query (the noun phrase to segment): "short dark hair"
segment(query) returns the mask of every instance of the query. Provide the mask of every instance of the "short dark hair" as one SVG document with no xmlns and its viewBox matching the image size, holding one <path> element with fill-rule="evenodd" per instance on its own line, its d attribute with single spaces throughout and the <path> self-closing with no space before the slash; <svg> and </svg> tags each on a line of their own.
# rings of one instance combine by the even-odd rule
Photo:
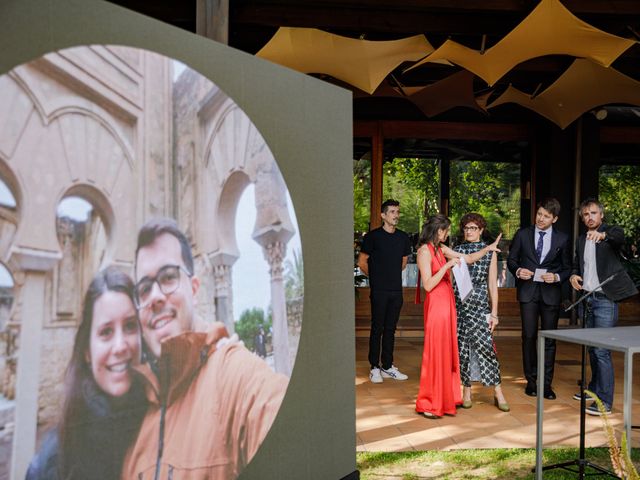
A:
<svg viewBox="0 0 640 480">
<path fill-rule="evenodd" d="M 601 213 L 604 213 L 604 207 L 603 205 L 597 198 L 593 197 L 589 197 L 582 201 L 579 207 L 578 214 L 579 215 L 581 215 L 583 210 L 589 206 L 589 205 L 594 204 L 598 207 Z"/>
<path fill-rule="evenodd" d="M 169 234 L 173 236 L 178 240 L 181 250 L 181 256 L 185 267 L 191 276 L 194 274 L 194 266 L 192 252 L 190 244 L 186 236 L 179 228 L 177 222 L 173 219 L 165 217 L 158 217 L 150 220 L 141 227 L 138 236 L 137 247 L 135 252 L 136 264 L 139 251 L 143 248 L 150 245 L 160 236 L 164 234 Z"/>
<path fill-rule="evenodd" d="M 473 213 L 468 213 L 463 216 L 460 221 L 459 225 L 460 229 L 460 233 L 464 235 L 464 228 L 467 224 L 471 223 L 475 223 L 479 228 L 485 230 L 487 223 L 483 216 L 478 213 L 471 212 Z"/>
<path fill-rule="evenodd" d="M 561 208 L 559 201 L 553 197 L 548 197 L 538 203 L 536 207 L 536 213 L 539 208 L 543 208 L 556 217 L 559 215 Z"/>
<path fill-rule="evenodd" d="M 447 229 L 451 224 L 450 220 L 443 214 L 436 214 L 429 218 L 423 227 L 418 242 L 418 247 L 431 242 L 435 247 L 439 246 L 438 237 L 438 230 Z"/>
<path fill-rule="evenodd" d="M 381 209 L 381 213 L 386 213 L 389 207 L 394 206 L 399 206 L 400 204 L 397 200 L 391 199 L 387 199 L 386 201 L 382 203 Z"/>
</svg>

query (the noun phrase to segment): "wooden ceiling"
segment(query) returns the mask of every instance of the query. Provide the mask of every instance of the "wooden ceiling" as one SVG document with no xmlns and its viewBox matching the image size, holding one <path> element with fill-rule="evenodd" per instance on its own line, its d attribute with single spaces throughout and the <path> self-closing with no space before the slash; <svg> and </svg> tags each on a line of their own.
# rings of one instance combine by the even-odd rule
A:
<svg viewBox="0 0 640 480">
<path fill-rule="evenodd" d="M 436 49 L 448 38 L 475 49 L 490 48 L 524 19 L 539 3 L 535 0 L 229 0 L 229 45 L 252 54 L 264 46 L 280 26 L 299 27 L 311 27 L 354 38 L 364 38 L 370 40 L 391 40 L 422 33 Z M 596 27 L 619 36 L 640 40 L 640 0 L 562 0 L 563 4 L 576 16 Z M 574 58 L 562 56 L 547 56 L 521 63 L 499 81 L 495 88 L 499 92 L 511 84 L 524 91 L 539 91 L 552 83 L 569 65 Z M 196 29 L 196 3 L 209 0 L 156 0 L 152 2 L 141 0 L 111 0 L 115 3 L 192 32 Z M 375 118 L 424 119 L 424 115 L 410 103 L 400 98 L 361 98 L 354 102 L 355 118 L 371 119 Z M 459 68 L 431 64 L 403 74 L 404 64 L 394 71 L 390 80 L 408 86 L 430 84 L 455 72 Z M 640 81 L 640 45 L 636 45 L 623 54 L 612 66 L 623 73 Z M 536 115 L 519 108 L 499 107 L 498 117 L 507 121 L 514 115 Z M 482 113 L 466 111 L 443 114 L 444 119 L 462 118 L 466 120 L 477 118 Z M 486 85 L 479 78 L 473 87 L 479 92 L 487 89 Z M 627 120 L 634 122 L 639 117 L 632 113 Z M 617 115 L 622 115 L 618 108 Z"/>
</svg>

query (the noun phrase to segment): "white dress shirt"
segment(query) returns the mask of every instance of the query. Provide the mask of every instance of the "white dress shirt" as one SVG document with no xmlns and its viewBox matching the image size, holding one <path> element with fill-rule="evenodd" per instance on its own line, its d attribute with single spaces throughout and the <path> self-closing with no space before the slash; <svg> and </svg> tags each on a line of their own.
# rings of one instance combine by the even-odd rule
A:
<svg viewBox="0 0 640 480">
<path fill-rule="evenodd" d="M 602 291 L 602 287 L 596 288 L 600 282 L 597 272 L 596 261 L 596 245 L 594 241 L 586 239 L 583 257 L 584 258 L 583 287 L 584 291 Z"/>
</svg>

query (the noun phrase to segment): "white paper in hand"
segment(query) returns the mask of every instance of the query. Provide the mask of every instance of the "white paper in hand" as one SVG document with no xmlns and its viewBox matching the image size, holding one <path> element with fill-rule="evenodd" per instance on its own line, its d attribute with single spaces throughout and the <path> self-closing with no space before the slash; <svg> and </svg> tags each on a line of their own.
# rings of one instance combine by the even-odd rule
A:
<svg viewBox="0 0 640 480">
<path fill-rule="evenodd" d="M 464 258 L 460 258 L 460 264 L 452 267 L 453 272 L 455 281 L 457 285 L 459 294 L 462 301 L 464 302 L 471 292 L 473 288 L 468 268 Z"/>
<path fill-rule="evenodd" d="M 547 269 L 542 269 L 536 268 L 538 269 L 535 269 L 533 281 L 536 282 L 544 282 L 544 280 L 541 276 L 547 273 Z"/>
</svg>

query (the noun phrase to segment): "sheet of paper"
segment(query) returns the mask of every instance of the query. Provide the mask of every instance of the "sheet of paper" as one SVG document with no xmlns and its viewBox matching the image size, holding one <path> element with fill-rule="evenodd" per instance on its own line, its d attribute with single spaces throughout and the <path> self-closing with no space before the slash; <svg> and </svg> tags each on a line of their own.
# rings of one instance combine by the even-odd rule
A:
<svg viewBox="0 0 640 480">
<path fill-rule="evenodd" d="M 464 260 L 464 258 L 460 258 L 460 264 L 452 267 L 454 278 L 458 287 L 458 291 L 460 295 L 461 300 L 465 301 L 470 294 L 473 288 L 467 264 Z"/>
<path fill-rule="evenodd" d="M 547 273 L 547 269 L 536 269 L 534 273 L 534 276 L 533 281 L 538 282 L 544 282 L 544 281 L 541 276 Z"/>
</svg>

